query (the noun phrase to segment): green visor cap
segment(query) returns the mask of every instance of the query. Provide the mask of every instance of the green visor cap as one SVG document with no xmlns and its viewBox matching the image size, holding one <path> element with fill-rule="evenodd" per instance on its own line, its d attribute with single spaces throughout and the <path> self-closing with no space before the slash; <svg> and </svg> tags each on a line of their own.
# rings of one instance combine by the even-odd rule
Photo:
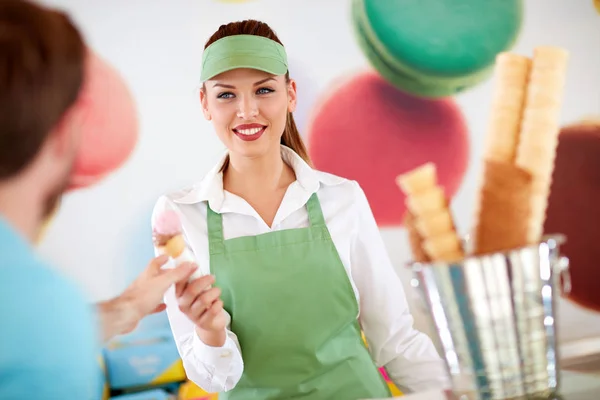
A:
<svg viewBox="0 0 600 400">
<path fill-rule="evenodd" d="M 264 37 L 253 35 L 233 35 L 218 40 L 213 43 L 204 51 L 202 61 L 201 81 L 204 82 L 212 78 L 221 73 L 238 68 L 248 68 L 263 71 L 275 75 L 283 75 L 288 71 L 287 56 L 284 47 L 278 43 L 270 39 Z"/>
</svg>

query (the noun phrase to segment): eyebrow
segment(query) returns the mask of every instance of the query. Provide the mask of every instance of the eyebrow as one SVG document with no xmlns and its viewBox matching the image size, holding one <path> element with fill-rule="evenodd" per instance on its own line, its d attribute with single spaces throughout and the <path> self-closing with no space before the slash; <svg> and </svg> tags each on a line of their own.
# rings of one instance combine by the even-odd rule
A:
<svg viewBox="0 0 600 400">
<path fill-rule="evenodd" d="M 234 86 L 221 83 L 218 83 L 218 82 L 213 85 L 213 89 L 215 87 L 220 87 L 232 89 L 236 88 Z M 254 83 L 254 86 L 258 86 L 267 82 L 271 80 L 275 81 L 275 79 L 274 77 L 271 77 L 264 79 Z"/>
</svg>

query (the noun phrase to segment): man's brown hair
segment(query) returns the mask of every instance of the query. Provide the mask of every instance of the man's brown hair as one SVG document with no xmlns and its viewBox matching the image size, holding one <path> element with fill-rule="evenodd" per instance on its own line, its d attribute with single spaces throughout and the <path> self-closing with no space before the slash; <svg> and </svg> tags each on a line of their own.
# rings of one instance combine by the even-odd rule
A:
<svg viewBox="0 0 600 400">
<path fill-rule="evenodd" d="M 83 83 L 86 52 L 86 48 L 81 34 L 67 15 L 57 11 L 51 10 L 27 1 L 17 0 L 0 0 L 0 180 L 10 178 L 19 173 L 34 160 L 52 130 L 60 121 L 65 112 L 76 102 Z"/>
</svg>

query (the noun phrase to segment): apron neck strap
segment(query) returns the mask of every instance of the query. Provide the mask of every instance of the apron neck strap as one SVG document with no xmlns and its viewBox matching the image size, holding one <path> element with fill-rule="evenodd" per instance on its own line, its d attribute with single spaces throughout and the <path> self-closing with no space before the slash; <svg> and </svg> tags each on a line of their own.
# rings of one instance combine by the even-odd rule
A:
<svg viewBox="0 0 600 400">
<path fill-rule="evenodd" d="M 222 215 L 213 211 L 207 201 L 207 222 L 209 245 L 210 254 L 221 253 L 224 249 L 223 241 L 224 242 L 223 230 Z M 321 206 L 316 193 L 313 193 L 309 199 L 306 205 L 307 210 L 311 227 L 325 226 L 325 220 L 322 211 Z"/>
<path fill-rule="evenodd" d="M 211 209 L 209 204 L 207 201 L 207 224 L 209 244 L 209 254 L 215 254 L 222 253 L 224 249 L 224 245 L 223 243 L 224 239 L 223 232 L 222 215 L 215 212 Z"/>
<path fill-rule="evenodd" d="M 306 205 L 311 226 L 324 226 L 325 222 L 320 203 L 317 196 L 316 192 L 311 195 Z"/>
</svg>

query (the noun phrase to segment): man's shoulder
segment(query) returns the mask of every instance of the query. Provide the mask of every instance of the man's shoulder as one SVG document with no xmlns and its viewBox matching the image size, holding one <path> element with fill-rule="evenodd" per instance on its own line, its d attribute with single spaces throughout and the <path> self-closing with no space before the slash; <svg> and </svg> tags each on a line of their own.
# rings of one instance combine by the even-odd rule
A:
<svg viewBox="0 0 600 400">
<path fill-rule="evenodd" d="M 24 254 L 19 257 L 8 257 L 0 262 L 0 298 L 5 301 L 12 299 L 12 306 L 23 305 L 45 299 L 38 307 L 50 306 L 54 303 L 61 302 L 67 302 L 76 307 L 87 302 L 81 290 L 72 280 L 60 273 L 49 265 L 32 254 Z"/>
<path fill-rule="evenodd" d="M 0 399 L 4 395 L 20 398 L 21 392 L 30 383 L 37 387 L 46 387 L 40 397 L 62 395 L 57 382 L 67 376 L 74 393 L 88 394 L 96 390 L 97 380 L 97 360 L 99 353 L 99 343 L 97 339 L 97 328 L 91 306 L 76 284 L 34 257 L 24 257 L 17 265 L 0 265 L 0 318 L 3 322 L 2 337 L 0 344 L 0 374 L 12 377 L 13 386 L 0 383 Z"/>
<path fill-rule="evenodd" d="M 39 336 L 43 341 L 52 340 L 55 345 L 59 345 L 64 338 L 68 339 L 71 334 L 84 335 L 83 341 L 96 340 L 96 328 L 94 320 L 92 306 L 79 287 L 69 279 L 42 262 L 32 258 L 24 258 L 20 265 L 0 265 L 0 319 L 6 323 L 4 331 L 8 335 L 12 334 L 15 341 L 25 340 Z"/>
</svg>

